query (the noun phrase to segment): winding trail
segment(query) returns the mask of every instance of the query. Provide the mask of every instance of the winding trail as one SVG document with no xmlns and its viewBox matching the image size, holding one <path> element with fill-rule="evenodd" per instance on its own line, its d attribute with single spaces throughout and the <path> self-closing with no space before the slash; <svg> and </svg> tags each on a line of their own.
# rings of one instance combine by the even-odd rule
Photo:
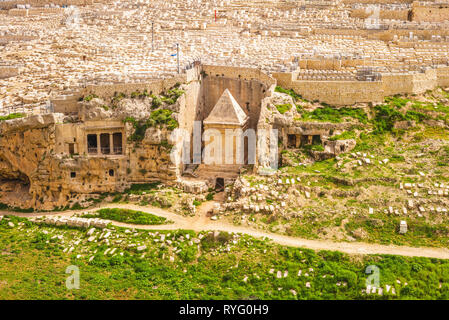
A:
<svg viewBox="0 0 449 320">
<path fill-rule="evenodd" d="M 142 211 L 166 218 L 174 222 L 172 224 L 162 225 L 137 225 L 129 224 L 113 221 L 112 224 L 116 226 L 148 230 L 169 230 L 182 229 L 193 230 L 197 232 L 209 230 L 212 231 L 222 231 L 247 234 L 259 238 L 269 238 L 274 242 L 283 245 L 294 247 L 301 247 L 316 250 L 325 250 L 338 251 L 350 254 L 386 254 L 416 257 L 425 257 L 443 259 L 449 259 L 449 249 L 445 248 L 417 247 L 386 245 L 358 242 L 337 242 L 326 240 L 313 240 L 286 236 L 259 230 L 245 226 L 236 226 L 228 222 L 222 221 L 213 221 L 207 216 L 207 212 L 213 207 L 214 201 L 210 201 L 202 204 L 198 209 L 198 213 L 192 217 L 186 217 L 155 207 L 146 207 L 130 204 L 107 204 L 97 208 L 89 209 L 57 212 L 33 213 L 20 213 L 5 211 L 0 211 L 0 215 L 13 215 L 25 217 L 53 215 L 64 216 L 71 216 L 77 213 L 88 212 L 92 212 L 102 208 L 121 208 Z"/>
</svg>

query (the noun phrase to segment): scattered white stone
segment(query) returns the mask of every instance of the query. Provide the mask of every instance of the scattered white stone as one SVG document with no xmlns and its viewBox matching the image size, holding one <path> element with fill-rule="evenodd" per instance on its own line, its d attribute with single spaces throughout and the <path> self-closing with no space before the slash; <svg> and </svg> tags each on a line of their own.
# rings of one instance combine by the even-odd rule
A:
<svg viewBox="0 0 449 320">
<path fill-rule="evenodd" d="M 407 231 L 407 225 L 406 221 L 402 220 L 401 222 L 400 220 L 400 224 L 399 233 L 401 234 L 405 234 Z"/>
</svg>

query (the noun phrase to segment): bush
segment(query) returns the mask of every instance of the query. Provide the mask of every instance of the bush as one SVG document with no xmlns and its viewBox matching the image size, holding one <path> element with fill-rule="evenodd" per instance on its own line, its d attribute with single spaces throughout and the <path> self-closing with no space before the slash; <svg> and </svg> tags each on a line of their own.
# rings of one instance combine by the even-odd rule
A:
<svg viewBox="0 0 449 320">
<path fill-rule="evenodd" d="M 124 192 L 130 194 L 136 194 L 140 195 L 144 192 L 148 192 L 157 188 L 161 183 L 162 182 L 157 181 L 157 182 L 141 184 L 132 184 L 130 188 L 125 190 Z"/>
<path fill-rule="evenodd" d="M 183 248 L 179 254 L 179 256 L 182 260 L 182 261 L 186 263 L 194 261 L 197 253 L 197 247 L 195 246 L 188 246 Z"/>
<path fill-rule="evenodd" d="M 296 103 L 298 101 L 302 101 L 306 102 L 308 100 L 305 100 L 302 96 L 298 94 L 292 89 L 285 89 L 279 86 L 276 86 L 275 91 L 276 92 L 284 93 L 290 95 Z"/>
<path fill-rule="evenodd" d="M 328 140 L 332 141 L 339 140 L 356 139 L 356 134 L 355 132 L 351 130 L 352 131 L 348 131 L 341 133 L 343 134 L 333 136 Z"/>
<path fill-rule="evenodd" d="M 82 99 L 87 102 L 88 102 L 95 98 L 97 98 L 99 97 L 95 94 L 91 94 L 86 96 Z"/>
<path fill-rule="evenodd" d="M 41 232 L 39 232 L 35 237 L 32 242 L 34 245 L 36 249 L 41 250 L 45 249 L 47 246 L 47 241 L 50 241 L 51 239 L 50 235 L 49 234 L 45 234 Z"/>
<path fill-rule="evenodd" d="M 22 113 L 12 113 L 6 116 L 0 116 L 0 121 L 10 120 L 12 119 L 21 118 L 26 116 L 26 114 Z"/>
<path fill-rule="evenodd" d="M 171 116 L 173 112 L 173 111 L 166 109 L 160 109 L 151 113 L 149 122 L 152 126 L 157 125 L 166 125 L 168 130 L 173 130 L 179 126 L 178 122 L 174 119 Z"/>
<path fill-rule="evenodd" d="M 145 212 L 126 209 L 116 208 L 105 208 L 97 211 L 97 214 L 91 214 L 83 215 L 83 217 L 92 218 L 98 217 L 104 219 L 117 221 L 126 223 L 135 224 L 155 225 L 162 224 L 166 223 L 166 218 L 153 215 Z"/>
<path fill-rule="evenodd" d="M 279 112 L 279 113 L 283 114 L 291 109 L 292 105 L 290 104 L 283 104 L 281 105 L 276 105 L 276 107 Z"/>
<path fill-rule="evenodd" d="M 180 85 L 176 86 L 176 84 L 172 89 L 168 90 L 166 94 L 164 94 L 163 101 L 167 103 L 171 105 L 172 104 L 176 103 L 179 97 L 185 93 L 185 91 L 178 88 L 179 86 Z M 165 98 L 165 101 L 164 100 Z"/>
<path fill-rule="evenodd" d="M 126 94 L 122 93 L 115 93 L 113 98 L 112 99 L 112 104 L 114 105 L 118 103 L 118 102 L 124 98 L 126 98 Z"/>
<path fill-rule="evenodd" d="M 162 105 L 162 100 L 158 97 L 154 95 L 152 97 L 152 106 L 150 106 L 154 109 L 156 109 Z"/>
<path fill-rule="evenodd" d="M 169 151 L 173 148 L 173 144 L 172 146 L 167 140 L 162 140 L 160 144 L 160 146 Z"/>
<path fill-rule="evenodd" d="M 145 121 L 138 121 L 132 117 L 128 117 L 123 120 L 124 123 L 132 123 L 135 130 L 132 134 L 129 139 L 132 141 L 141 141 L 144 139 L 146 131 L 149 127 L 153 127 L 157 126 L 162 127 L 164 124 L 168 130 L 173 130 L 179 126 L 179 124 L 176 120 L 171 117 L 173 111 L 166 109 L 158 109 L 160 110 L 153 111 L 150 115 L 149 119 Z"/>
<path fill-rule="evenodd" d="M 224 245 L 229 241 L 232 239 L 232 235 L 226 232 L 220 232 L 218 236 L 216 237 L 215 238 L 214 233 L 210 233 L 205 236 L 201 241 L 201 245 L 204 250 L 208 250 L 217 248 Z"/>
<path fill-rule="evenodd" d="M 427 115 L 421 112 L 416 111 L 412 110 L 410 110 L 405 113 L 405 119 L 411 121 L 422 122 L 422 121 L 430 119 L 430 116 Z"/>
<path fill-rule="evenodd" d="M 375 107 L 375 116 L 373 120 L 374 127 L 375 129 L 374 133 L 383 133 L 388 131 L 392 131 L 394 127 L 394 123 L 397 121 L 401 121 L 405 120 L 405 116 L 401 112 L 394 108 L 390 106 L 386 105 L 379 105 Z"/>
<path fill-rule="evenodd" d="M 409 99 L 405 99 L 395 95 L 396 96 L 391 97 L 387 97 L 385 98 L 385 102 L 390 104 L 390 105 L 394 106 L 399 109 L 403 107 L 410 101 Z"/>
<path fill-rule="evenodd" d="M 363 109 L 357 108 L 349 108 L 345 107 L 337 109 L 327 105 L 323 104 L 325 106 L 321 108 L 318 108 L 310 112 L 306 111 L 300 111 L 302 116 L 302 120 L 311 120 L 326 121 L 336 123 L 342 122 L 344 118 L 350 117 L 358 120 L 364 124 L 368 122 L 368 118 L 366 114 Z"/>
</svg>

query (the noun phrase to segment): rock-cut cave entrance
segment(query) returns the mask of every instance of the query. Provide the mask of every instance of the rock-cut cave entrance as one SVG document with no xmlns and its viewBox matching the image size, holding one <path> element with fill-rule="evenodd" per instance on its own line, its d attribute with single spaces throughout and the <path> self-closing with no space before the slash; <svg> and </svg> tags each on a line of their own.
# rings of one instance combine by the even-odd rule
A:
<svg viewBox="0 0 449 320">
<path fill-rule="evenodd" d="M 29 194 L 30 186 L 30 181 L 29 177 L 21 172 L 15 172 L 11 175 L 5 176 L 0 175 L 0 191 L 2 196 L 0 201 L 6 203 L 13 203 L 17 201 L 21 202 L 30 198 L 30 192 Z"/>
<path fill-rule="evenodd" d="M 224 178 L 216 178 L 215 189 L 218 193 L 219 192 L 224 190 Z"/>
</svg>

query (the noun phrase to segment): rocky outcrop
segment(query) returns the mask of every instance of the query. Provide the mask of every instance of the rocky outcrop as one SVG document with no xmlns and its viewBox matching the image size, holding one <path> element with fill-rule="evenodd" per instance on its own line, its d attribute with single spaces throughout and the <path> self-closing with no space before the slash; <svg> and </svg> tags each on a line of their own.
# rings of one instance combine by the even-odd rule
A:
<svg viewBox="0 0 449 320">
<path fill-rule="evenodd" d="M 5 121 L 0 123 L 0 183 L 2 192 L 0 201 L 14 207 L 31 208 L 49 210 L 83 201 L 92 193 L 123 191 L 130 184 L 121 180 L 126 174 L 126 159 L 110 159 L 103 157 L 89 157 L 78 155 L 69 156 L 55 153 L 55 125 L 63 121 L 63 116 L 59 114 L 49 114 L 32 116 L 24 118 Z"/>
<path fill-rule="evenodd" d="M 33 205 L 35 199 L 40 196 L 40 191 L 38 185 L 48 177 L 50 168 L 48 167 L 55 142 L 55 124 L 62 121 L 63 115 L 59 114 L 50 114 L 46 115 L 39 115 L 0 122 L 0 179 L 3 184 L 9 185 L 11 191 L 17 190 L 25 194 L 8 194 L 0 200 L 15 206 L 25 207 L 29 207 Z"/>
</svg>

